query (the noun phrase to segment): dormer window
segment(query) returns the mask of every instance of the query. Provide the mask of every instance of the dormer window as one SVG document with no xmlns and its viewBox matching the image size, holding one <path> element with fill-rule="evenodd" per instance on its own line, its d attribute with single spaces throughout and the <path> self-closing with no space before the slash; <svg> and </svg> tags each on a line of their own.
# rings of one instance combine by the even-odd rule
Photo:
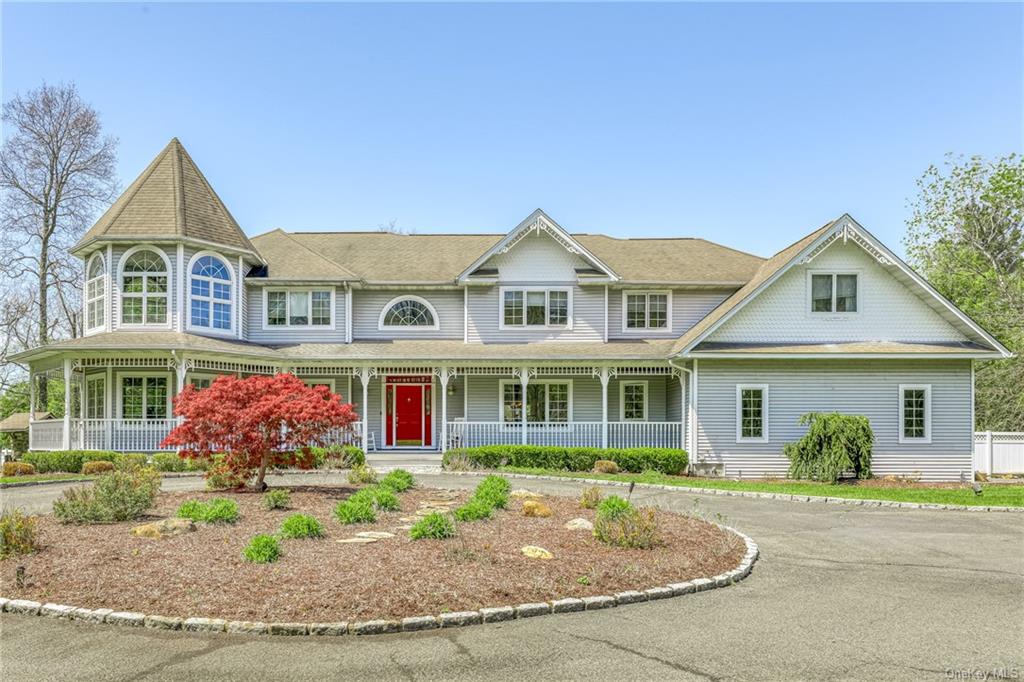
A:
<svg viewBox="0 0 1024 682">
<path fill-rule="evenodd" d="M 810 273 L 810 312 L 815 313 L 856 313 L 858 309 L 858 275 L 854 273 Z"/>
<path fill-rule="evenodd" d="M 204 328 L 229 332 L 232 328 L 232 274 L 230 268 L 216 255 L 202 255 L 195 259 L 190 272 L 190 312 L 189 323 L 192 328 Z"/>
<path fill-rule="evenodd" d="M 121 269 L 121 322 L 125 325 L 166 325 L 168 321 L 168 297 L 169 265 L 163 255 L 148 246 L 129 252 L 124 259 Z"/>
<path fill-rule="evenodd" d="M 393 299 L 383 308 L 377 329 L 399 328 L 438 329 L 438 319 L 436 311 L 430 303 L 424 299 L 414 296 L 407 296 Z"/>
<path fill-rule="evenodd" d="M 89 260 L 86 271 L 85 299 L 86 303 L 85 328 L 87 332 L 97 331 L 103 329 L 105 325 L 106 291 L 106 267 L 102 255 L 96 254 Z"/>
</svg>

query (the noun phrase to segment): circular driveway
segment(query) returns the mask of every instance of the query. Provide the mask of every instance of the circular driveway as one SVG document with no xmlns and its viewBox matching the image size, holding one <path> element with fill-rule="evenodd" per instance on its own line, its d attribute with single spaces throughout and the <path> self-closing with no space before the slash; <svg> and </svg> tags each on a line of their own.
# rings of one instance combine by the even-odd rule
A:
<svg viewBox="0 0 1024 682">
<path fill-rule="evenodd" d="M 649 491 L 637 488 L 633 501 L 707 515 L 751 535 L 762 551 L 749 579 L 724 589 L 608 610 L 551 616 L 469 628 L 376 637 L 302 638 L 201 635 L 88 624 L 6 614 L 0 617 L 0 669 L 5 679 L 152 679 L 185 680 L 238 679 L 469 679 L 659 679 L 740 680 L 763 679 L 964 679 L 963 674 L 1024 679 L 1024 518 L 1020 514 L 906 510 L 699 495 L 688 491 Z M 3 504 L 44 512 L 61 487 L 45 486 L 3 490 Z M 572 482 L 515 480 L 513 485 L 556 494 L 576 495 L 582 486 Z M 452 487 L 473 487 L 475 478 L 417 474 L 426 484 Z M 340 476 L 273 476 L 272 485 L 341 481 Z M 203 485 L 197 478 L 166 479 L 164 488 L 185 489 Z M 344 589 L 344 575 L 338 575 L 338 589 Z"/>
</svg>

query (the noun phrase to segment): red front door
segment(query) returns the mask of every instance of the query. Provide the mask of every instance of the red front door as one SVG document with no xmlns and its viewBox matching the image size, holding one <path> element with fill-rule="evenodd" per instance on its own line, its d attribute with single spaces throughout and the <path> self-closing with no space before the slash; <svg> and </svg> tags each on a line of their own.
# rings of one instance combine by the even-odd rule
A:
<svg viewBox="0 0 1024 682">
<path fill-rule="evenodd" d="M 423 447 L 431 445 L 431 385 L 427 383 L 412 383 L 418 380 L 423 381 L 418 377 L 403 377 L 389 380 L 386 387 L 387 422 L 386 437 L 386 445 L 391 446 Z"/>
</svg>

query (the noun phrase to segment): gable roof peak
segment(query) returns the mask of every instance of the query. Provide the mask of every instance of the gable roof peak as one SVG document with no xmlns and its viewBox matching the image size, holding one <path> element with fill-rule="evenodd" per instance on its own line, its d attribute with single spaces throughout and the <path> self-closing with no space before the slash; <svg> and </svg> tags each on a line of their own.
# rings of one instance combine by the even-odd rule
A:
<svg viewBox="0 0 1024 682">
<path fill-rule="evenodd" d="M 96 241 L 130 241 L 134 239 L 178 238 L 222 246 L 259 255 L 251 243 L 177 137 L 173 137 L 167 144 L 77 243 L 72 252 L 77 251 Z"/>
</svg>

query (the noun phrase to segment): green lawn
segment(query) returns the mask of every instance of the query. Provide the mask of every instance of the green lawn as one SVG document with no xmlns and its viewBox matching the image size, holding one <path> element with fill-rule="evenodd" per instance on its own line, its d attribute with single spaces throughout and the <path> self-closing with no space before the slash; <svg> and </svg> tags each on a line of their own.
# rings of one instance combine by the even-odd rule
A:
<svg viewBox="0 0 1024 682">
<path fill-rule="evenodd" d="M 604 474 L 515 467 L 502 467 L 503 472 L 558 476 L 569 478 L 583 478 L 679 486 L 683 488 L 717 489 L 856 499 L 866 499 L 933 504 L 952 504 L 974 506 L 1003 506 L 1024 507 L 1024 484 L 982 484 L 983 493 L 977 496 L 970 486 L 959 488 L 880 487 L 807 482 L 737 481 L 725 479 L 711 479 L 668 476 L 651 472 L 640 474 Z"/>
<path fill-rule="evenodd" d="M 46 474 L 41 474 L 10 477 L 0 477 L 0 484 L 35 482 L 64 481 L 90 480 L 94 477 L 84 476 L 80 474 L 68 473 L 50 473 Z"/>
</svg>

